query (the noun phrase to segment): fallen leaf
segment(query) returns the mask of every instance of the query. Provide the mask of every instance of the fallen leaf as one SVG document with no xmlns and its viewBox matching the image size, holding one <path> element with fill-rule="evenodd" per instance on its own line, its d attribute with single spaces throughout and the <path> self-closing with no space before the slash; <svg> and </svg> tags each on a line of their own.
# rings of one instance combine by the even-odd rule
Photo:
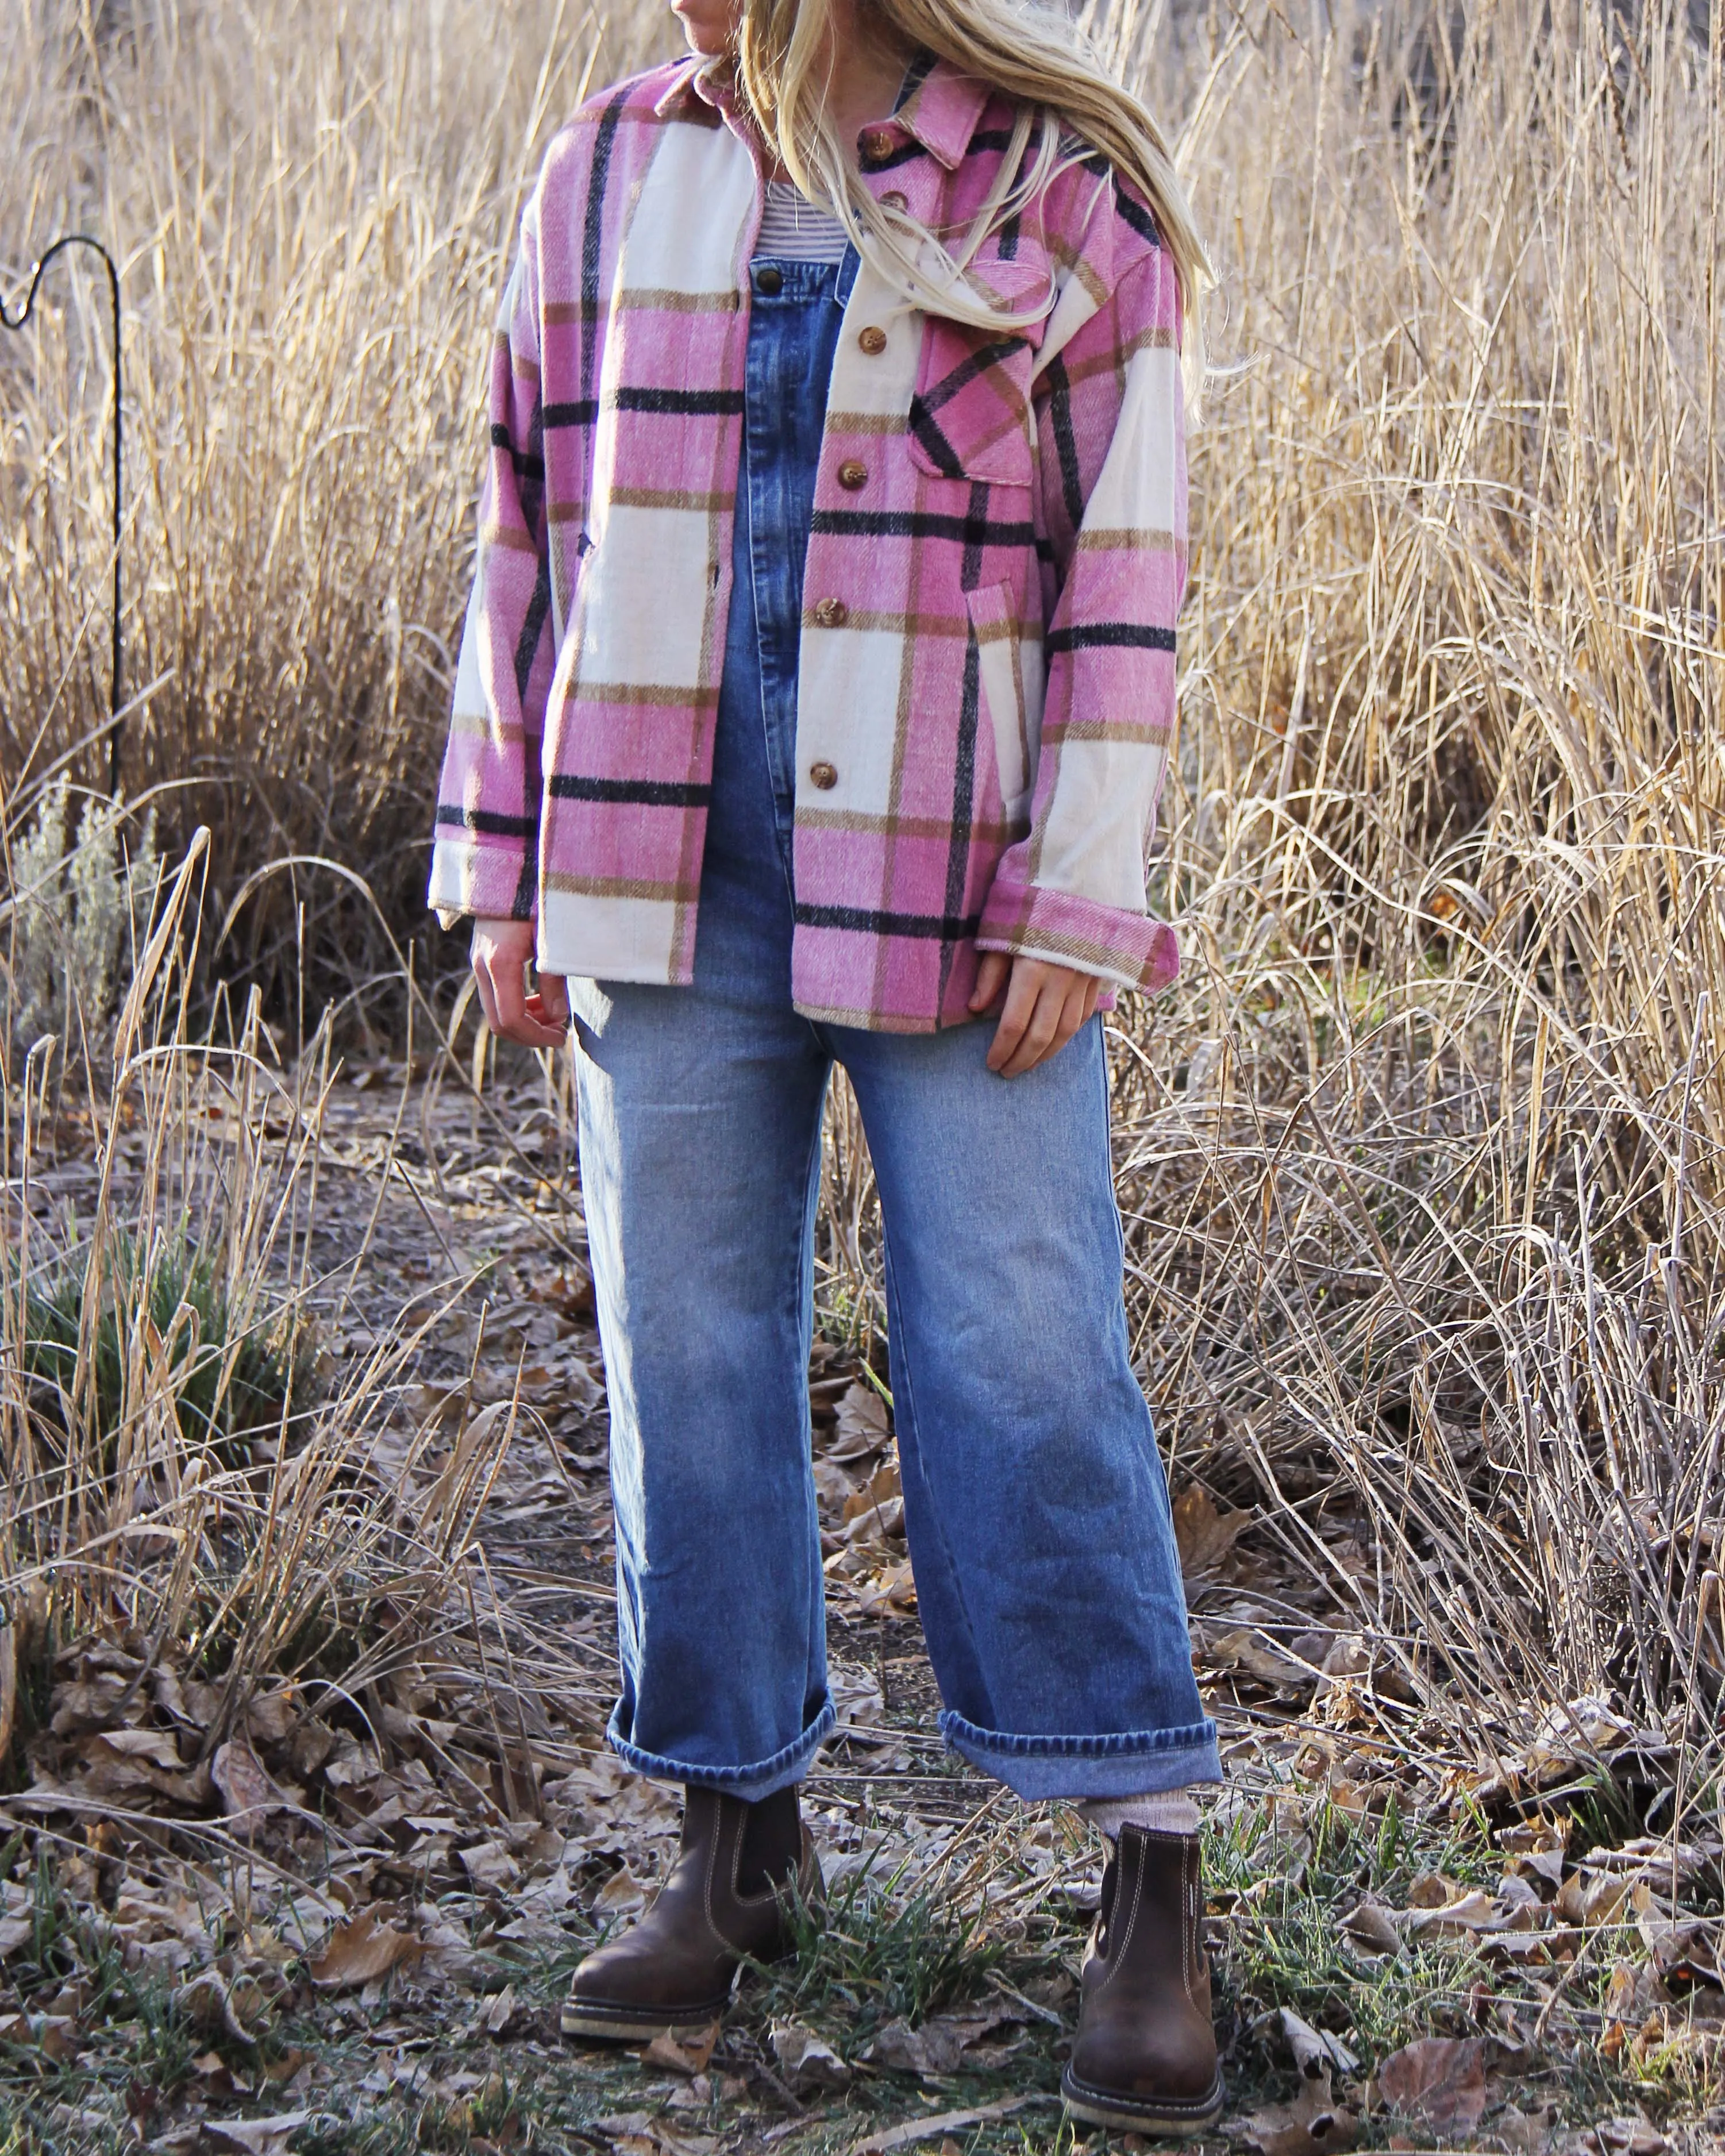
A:
<svg viewBox="0 0 1725 2156">
<path fill-rule="evenodd" d="M 1440 1906 L 1416 1907 L 1409 1913 L 1408 1931 L 1417 1938 L 1461 1938 L 1502 1928 L 1507 1922 L 1507 1914 L 1491 1897 L 1476 1888 Z"/>
<path fill-rule="evenodd" d="M 1255 1516 L 1248 1510 L 1233 1510 L 1221 1514 L 1209 1495 L 1196 1484 L 1189 1485 L 1172 1503 L 1173 1521 L 1182 1573 L 1189 1588 L 1219 1568 Z"/>
<path fill-rule="evenodd" d="M 519 1876 L 519 1867 L 506 1849 L 500 1842 L 487 1840 L 458 1851 L 459 1859 L 476 1892 L 497 1892 L 515 1881 Z"/>
<path fill-rule="evenodd" d="M 851 1384 L 838 1405 L 835 1438 L 824 1449 L 828 1458 L 840 1462 L 864 1460 L 883 1452 L 891 1442 L 887 1412 L 879 1395 L 867 1384 L 859 1380 Z"/>
<path fill-rule="evenodd" d="M 43 2015 L 34 2024 L 35 2043 L 44 2055 L 59 2063 L 68 2063 L 76 2059 L 84 2047 L 83 2035 L 75 2016 Z"/>
<path fill-rule="evenodd" d="M 1376 1953 L 1393 1954 L 1400 1952 L 1401 1938 L 1388 1911 L 1376 1902 L 1367 1897 L 1340 1920 L 1340 1928 L 1351 1940 Z"/>
<path fill-rule="evenodd" d="M 1311 1686 L 1315 1681 L 1312 1672 L 1281 1651 L 1253 1628 L 1236 1625 L 1215 1635 L 1199 1634 L 1199 1653 L 1205 1667 L 1219 1671 L 1239 1670 L 1271 1686 L 1295 1689 Z"/>
<path fill-rule="evenodd" d="M 883 1533 L 902 1532 L 902 1489 L 897 1464 L 889 1460 L 880 1466 L 866 1482 L 847 1499 L 841 1511 L 841 1526 L 852 1531 L 848 1538 L 855 1540 L 858 1524 L 872 1518 L 878 1523 L 874 1532 Z"/>
<path fill-rule="evenodd" d="M 0 1917 L 0 1958 L 4 1958 L 31 1943 L 34 1936 L 35 1928 L 33 1918 L 28 1917 Z"/>
<path fill-rule="evenodd" d="M 709 2028 L 691 2032 L 681 2040 L 664 2030 L 655 2036 L 640 2054 L 644 2062 L 690 2081 L 707 2069 L 721 2025 L 716 2020 Z"/>
<path fill-rule="evenodd" d="M 250 1736 L 260 1742 L 273 1744 L 281 1743 L 297 1721 L 298 1711 L 293 1687 L 287 1686 L 271 1694 L 254 1698 L 245 1707 L 245 1722 Z"/>
<path fill-rule="evenodd" d="M 220 2120 L 205 2118 L 203 2130 L 220 2145 L 245 2152 L 245 2156 L 285 2156 L 293 2137 L 312 2119 L 313 2114 L 307 2110 L 249 2120 Z"/>
<path fill-rule="evenodd" d="M 1359 2119 L 1353 2111 L 1334 2102 L 1327 2071 L 1305 2083 L 1292 2104 L 1269 2107 L 1238 2122 L 1237 2131 L 1265 2156 L 1325 2156 L 1325 2152 L 1351 2149 L 1358 2138 Z"/>
<path fill-rule="evenodd" d="M 1613 2119 L 1597 2124 L 1582 2138 L 1583 2143 L 1606 2156 L 1658 2156 L 1669 2146 L 1666 2138 L 1644 2119 L 1638 2118 Z"/>
<path fill-rule="evenodd" d="M 1291 2009 L 1282 2008 L 1276 2017 L 1281 2033 L 1304 2078 L 1314 2080 L 1334 2072 L 1346 2075 L 1358 2071 L 1359 2057 L 1337 2036 L 1312 2026 Z"/>
<path fill-rule="evenodd" d="M 258 2040 L 242 2020 L 234 1989 L 216 1969 L 204 1969 L 172 1994 L 172 2003 L 178 2013 L 193 2025 L 213 2030 L 219 2030 L 246 2046 L 254 2047 Z M 244 2004 L 260 2008 L 264 2002 L 254 1986 L 250 1986 Z"/>
<path fill-rule="evenodd" d="M 595 1913 L 603 1916 L 615 1916 L 629 1912 L 642 1907 L 646 1901 L 647 1889 L 634 1875 L 626 1861 L 606 1881 L 593 1897 L 592 1907 Z"/>
<path fill-rule="evenodd" d="M 1416 1875 L 1410 1884 L 1407 1897 L 1409 1908 L 1418 1910 L 1437 1909 L 1458 1899 L 1465 1891 L 1458 1882 L 1440 1873 L 1425 1871 Z"/>
<path fill-rule="evenodd" d="M 1471 2132 L 1482 2117 L 1488 2100 L 1486 2076 L 1487 2039 L 1430 2037 L 1417 2040 L 1389 2055 L 1378 2067 L 1375 2082 L 1379 2098 L 1389 2106 L 1445 2132 Z"/>
<path fill-rule="evenodd" d="M 1523 2112 L 1512 2103 L 1507 2106 L 1491 2120 L 1486 2131 L 1491 2138 L 1502 2143 L 1517 2156 L 1542 2156 L 1549 2145 L 1558 2118 L 1555 2106 L 1548 2106 L 1536 2112 Z"/>
<path fill-rule="evenodd" d="M 901 2019 L 881 2028 L 861 2055 L 869 2063 L 927 2077 L 942 2077 L 958 2070 L 967 2051 L 999 2029 L 1016 2025 L 1024 2019 L 1020 2011 L 1009 2008 L 978 2014 L 937 2016 L 914 2030 Z"/>
<path fill-rule="evenodd" d="M 272 1812 L 293 1807 L 298 1801 L 298 1793 L 290 1794 L 280 1789 L 246 1742 L 234 1739 L 218 1747 L 210 1763 L 210 1777 L 223 1796 L 224 1810 L 231 1823 L 243 1830 L 254 1828 Z"/>
<path fill-rule="evenodd" d="M 1616 1919 L 1630 1899 L 1635 1883 L 1632 1878 L 1608 1873 L 1601 1876 L 1579 1871 L 1563 1881 L 1552 1906 L 1556 1913 L 1566 1922 L 1591 1927 L 1609 1923 Z"/>
<path fill-rule="evenodd" d="M 382 1977 L 401 1963 L 417 1957 L 422 1951 L 421 1941 L 380 1921 L 369 1908 L 359 1911 L 332 1932 L 320 1956 L 309 1965 L 314 1984 L 326 1989 L 357 1988 Z"/>
<path fill-rule="evenodd" d="M 881 1618 L 913 1612 L 917 1605 L 913 1567 L 909 1561 L 885 1568 L 866 1580 L 854 1584 L 851 1591 L 857 1607 L 862 1615 Z"/>
<path fill-rule="evenodd" d="M 847 2086 L 851 2077 L 850 2068 L 831 2047 L 809 2029 L 793 2023 L 773 2022 L 768 2032 L 773 2055 L 788 2084 L 797 2093 L 840 2089 Z"/>
<path fill-rule="evenodd" d="M 505 2031 L 516 2010 L 516 2002 L 512 1985 L 506 1985 L 490 1999 L 485 2008 L 483 2018 L 486 2030 L 494 2036 L 500 2035 Z"/>
</svg>

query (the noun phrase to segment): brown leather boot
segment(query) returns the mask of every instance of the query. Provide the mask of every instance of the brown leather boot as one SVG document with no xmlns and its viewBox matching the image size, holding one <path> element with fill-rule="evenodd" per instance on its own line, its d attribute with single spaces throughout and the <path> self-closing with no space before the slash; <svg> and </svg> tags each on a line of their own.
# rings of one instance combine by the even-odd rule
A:
<svg viewBox="0 0 1725 2156">
<path fill-rule="evenodd" d="M 1202 1943 L 1203 1897 L 1199 1840 L 1124 1825 L 1103 1879 L 1098 1917 L 1082 1975 L 1079 2030 L 1061 2081 L 1068 2112 L 1087 2123 L 1163 2136 L 1198 2133 L 1215 2122 L 1224 2108 L 1224 2091 L 1213 2026 L 1209 1973 Z"/>
<path fill-rule="evenodd" d="M 649 2041 L 657 2034 L 705 2026 L 725 2013 L 742 1960 L 776 1961 L 795 1950 L 790 1907 L 793 1892 L 807 1905 L 818 1900 L 823 1882 L 812 1842 L 802 1824 L 794 1787 L 753 1804 L 709 1789 L 687 1789 L 679 1858 L 649 1908 L 624 1937 L 597 1949 L 578 1965 L 560 2019 L 563 2034 L 616 2041 Z"/>
</svg>

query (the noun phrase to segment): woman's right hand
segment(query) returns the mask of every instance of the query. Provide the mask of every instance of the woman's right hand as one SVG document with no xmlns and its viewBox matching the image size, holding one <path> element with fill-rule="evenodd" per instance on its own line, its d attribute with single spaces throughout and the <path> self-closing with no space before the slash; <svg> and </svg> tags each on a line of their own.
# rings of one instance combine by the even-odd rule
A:
<svg viewBox="0 0 1725 2156">
<path fill-rule="evenodd" d="M 521 920 L 477 918 L 473 927 L 471 963 L 486 1023 L 492 1033 L 533 1049 L 556 1048 L 567 1038 L 570 1018 L 565 978 L 539 972 L 536 993 L 526 993 L 526 973 L 534 958 L 536 932 L 533 922 Z"/>
</svg>

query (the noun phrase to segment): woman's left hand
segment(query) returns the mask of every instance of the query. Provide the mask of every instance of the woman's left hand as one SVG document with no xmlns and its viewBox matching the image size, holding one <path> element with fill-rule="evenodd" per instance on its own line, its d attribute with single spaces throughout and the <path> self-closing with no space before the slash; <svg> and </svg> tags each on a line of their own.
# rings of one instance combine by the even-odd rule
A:
<svg viewBox="0 0 1725 2156">
<path fill-rule="evenodd" d="M 997 1004 L 1004 988 L 1004 1005 L 987 1060 L 988 1069 L 1010 1079 L 1055 1055 L 1094 1014 L 1103 983 L 1098 977 L 1048 962 L 993 952 L 981 953 L 977 981 L 968 1007 L 979 1014 Z"/>
</svg>

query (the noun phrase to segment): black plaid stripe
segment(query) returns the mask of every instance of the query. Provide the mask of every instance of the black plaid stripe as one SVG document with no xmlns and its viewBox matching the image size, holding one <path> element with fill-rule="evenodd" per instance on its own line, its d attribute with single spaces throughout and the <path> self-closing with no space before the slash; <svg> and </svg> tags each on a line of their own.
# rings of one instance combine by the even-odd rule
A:
<svg viewBox="0 0 1725 2156">
<path fill-rule="evenodd" d="M 1173 652 L 1177 645 L 1173 629 L 1157 625 L 1110 622 L 1091 622 L 1050 632 L 1045 642 L 1049 654 L 1090 648 L 1129 648 Z"/>
<path fill-rule="evenodd" d="M 533 838 L 536 834 L 536 819 L 472 808 L 440 803 L 436 809 L 435 822 L 439 828 L 468 831 L 480 835 L 509 838 Z"/>
<path fill-rule="evenodd" d="M 973 937 L 980 925 L 981 915 L 928 915 L 834 905 L 817 906 L 798 901 L 793 908 L 797 923 L 812 927 L 842 930 L 875 936 L 937 939 L 949 942 Z"/>
<path fill-rule="evenodd" d="M 606 803 L 624 803 L 662 808 L 706 808 L 712 794 L 710 785 L 681 782 L 638 781 L 556 773 L 550 780 L 548 791 L 554 798 Z"/>
</svg>

